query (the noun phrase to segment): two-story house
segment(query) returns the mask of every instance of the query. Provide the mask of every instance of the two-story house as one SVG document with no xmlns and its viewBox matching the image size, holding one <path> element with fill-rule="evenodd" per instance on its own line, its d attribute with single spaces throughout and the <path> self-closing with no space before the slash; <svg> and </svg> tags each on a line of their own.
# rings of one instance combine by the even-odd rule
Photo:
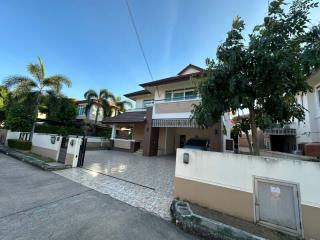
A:
<svg viewBox="0 0 320 240">
<path fill-rule="evenodd" d="M 102 119 L 103 121 L 104 116 L 104 112 L 103 108 L 100 108 L 98 114 L 97 112 L 98 106 L 98 102 L 94 102 L 87 113 L 86 112 L 87 100 L 77 100 L 76 103 L 78 107 L 77 113 L 76 120 L 77 125 L 83 126 L 89 124 L 93 124 L 95 121 L 97 113 L 98 115 L 97 122 L 97 126 L 105 129 L 105 125 L 101 124 Z M 109 101 L 109 105 L 112 107 L 111 114 L 112 117 L 116 115 L 117 110 L 116 112 L 117 106 L 111 101 Z"/>
<path fill-rule="evenodd" d="M 201 98 L 196 90 L 196 85 L 197 81 L 203 80 L 203 69 L 194 65 L 190 64 L 181 71 L 175 76 L 146 83 L 140 84 L 143 90 L 126 94 L 125 96 L 136 102 L 136 108 L 114 117 L 104 119 L 102 122 L 113 126 L 113 131 L 114 147 L 119 148 L 126 149 L 133 152 L 140 148 L 145 156 L 174 154 L 176 149 L 183 146 L 191 139 L 197 139 L 206 140 L 210 149 L 216 151 L 225 151 L 226 139 L 230 139 L 230 121 L 228 113 L 221 117 L 221 121 L 213 126 L 207 129 L 200 128 L 195 121 L 191 120 L 191 111 L 194 104 L 200 104 Z M 131 127 L 131 138 L 126 141 L 117 138 L 117 130 L 121 127 Z"/>
<path fill-rule="evenodd" d="M 269 129 L 265 131 L 265 143 L 266 147 L 272 150 L 291 153 L 297 150 L 307 155 L 320 156 L 320 86 L 320 70 L 318 70 L 309 77 L 307 81 L 310 86 L 311 86 L 312 90 L 306 94 L 301 94 L 297 95 L 296 99 L 298 104 L 302 105 L 305 109 L 305 121 L 299 121 L 295 120 L 294 123 L 288 125 L 284 127 L 274 128 Z M 312 149 L 310 153 L 310 148 Z"/>
</svg>

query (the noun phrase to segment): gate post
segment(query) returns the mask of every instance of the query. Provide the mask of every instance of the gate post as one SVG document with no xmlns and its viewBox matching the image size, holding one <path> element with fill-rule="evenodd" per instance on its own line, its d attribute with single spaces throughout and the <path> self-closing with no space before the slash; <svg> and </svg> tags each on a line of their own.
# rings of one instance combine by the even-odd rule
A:
<svg viewBox="0 0 320 240">
<path fill-rule="evenodd" d="M 77 167 L 79 158 L 79 151 L 82 141 L 82 139 L 80 138 L 71 137 L 68 142 L 66 158 L 65 159 L 65 164 L 73 167 Z"/>
<path fill-rule="evenodd" d="M 86 148 L 87 142 L 87 138 L 84 136 L 83 136 L 80 147 L 79 148 L 79 152 L 78 156 L 79 155 L 77 163 L 77 167 L 82 167 L 84 162 Z"/>
</svg>

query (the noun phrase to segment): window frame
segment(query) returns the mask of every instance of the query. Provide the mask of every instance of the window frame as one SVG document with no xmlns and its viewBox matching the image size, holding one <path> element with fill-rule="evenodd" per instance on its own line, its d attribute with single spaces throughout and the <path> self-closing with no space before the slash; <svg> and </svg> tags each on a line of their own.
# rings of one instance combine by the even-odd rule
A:
<svg viewBox="0 0 320 240">
<path fill-rule="evenodd" d="M 143 102 L 143 108 L 145 108 L 153 106 L 154 102 L 154 99 L 144 99 Z M 146 105 L 147 104 L 149 105 Z"/>
<path fill-rule="evenodd" d="M 167 90 L 165 92 L 165 96 L 164 101 L 168 102 L 177 101 L 185 101 L 197 99 L 199 96 L 198 92 L 197 92 L 196 88 L 187 88 L 183 89 L 179 89 Z M 179 97 L 174 97 L 174 94 L 181 94 L 182 92 L 183 96 Z M 187 96 L 186 93 L 191 93 L 189 92 L 193 92 L 193 95 Z"/>
</svg>

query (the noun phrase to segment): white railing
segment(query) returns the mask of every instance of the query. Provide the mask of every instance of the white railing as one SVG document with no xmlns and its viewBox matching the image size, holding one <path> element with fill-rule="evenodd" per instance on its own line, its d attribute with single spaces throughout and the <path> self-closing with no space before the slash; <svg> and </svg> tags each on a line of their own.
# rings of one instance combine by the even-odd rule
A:
<svg viewBox="0 0 320 240">
<path fill-rule="evenodd" d="M 273 135 L 296 135 L 296 129 L 288 128 L 273 128 L 269 129 L 266 129 L 265 132 L 266 134 Z"/>
<path fill-rule="evenodd" d="M 133 109 L 128 109 L 125 111 L 130 112 L 135 112 L 142 111 L 146 111 L 146 108 L 131 108 Z"/>
<path fill-rule="evenodd" d="M 186 96 L 184 97 L 175 98 L 171 98 L 159 99 L 154 101 L 155 104 L 160 103 L 168 103 L 175 102 L 192 101 L 201 100 L 201 97 L 199 96 L 191 96 L 193 97 L 189 96 L 190 97 Z"/>
</svg>

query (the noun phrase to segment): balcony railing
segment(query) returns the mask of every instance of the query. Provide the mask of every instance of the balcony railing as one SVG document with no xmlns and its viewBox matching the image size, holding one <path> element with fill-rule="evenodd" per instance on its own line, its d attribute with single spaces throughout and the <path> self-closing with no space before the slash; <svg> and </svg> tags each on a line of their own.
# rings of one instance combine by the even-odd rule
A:
<svg viewBox="0 0 320 240">
<path fill-rule="evenodd" d="M 125 111 L 130 112 L 135 112 L 146 111 L 146 108 L 131 108 L 133 109 L 128 109 Z"/>
<path fill-rule="evenodd" d="M 185 97 L 181 98 L 176 98 L 168 99 L 156 100 L 154 106 L 154 114 L 158 114 L 173 113 L 171 114 L 178 113 L 190 113 L 192 109 L 194 104 L 198 104 L 201 99 L 200 97 Z"/>
<path fill-rule="evenodd" d="M 296 129 L 290 128 L 269 128 L 271 129 L 266 129 L 265 132 L 266 134 L 273 135 L 296 135 Z"/>
<path fill-rule="evenodd" d="M 171 102 L 189 101 L 197 100 L 201 100 L 201 97 L 197 96 L 182 96 L 184 97 L 180 97 L 166 98 L 153 101 L 156 103 Z"/>
</svg>

